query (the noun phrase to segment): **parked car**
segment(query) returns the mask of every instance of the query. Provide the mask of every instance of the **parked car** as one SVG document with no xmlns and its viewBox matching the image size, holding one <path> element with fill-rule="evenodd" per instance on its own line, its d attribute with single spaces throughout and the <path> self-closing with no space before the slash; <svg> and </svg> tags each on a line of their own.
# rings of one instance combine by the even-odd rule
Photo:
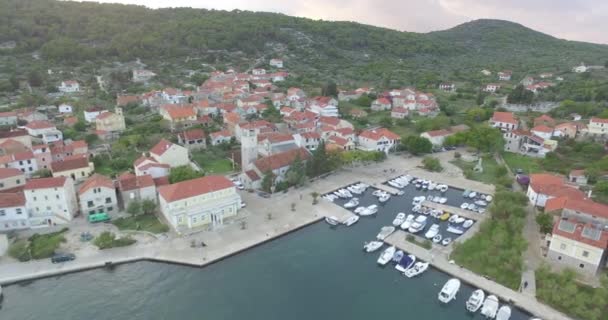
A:
<svg viewBox="0 0 608 320">
<path fill-rule="evenodd" d="M 243 182 L 241 182 L 237 180 L 237 181 L 232 182 L 234 183 L 234 185 L 238 188 L 236 189 L 243 190 L 244 190 L 244 185 L 241 183 Z"/>
<path fill-rule="evenodd" d="M 240 208 L 245 208 L 246 207 L 246 203 L 245 202 L 241 202 L 240 204 Z"/>
<path fill-rule="evenodd" d="M 270 194 L 262 191 L 258 191 L 258 195 L 264 198 L 270 198 Z"/>
<path fill-rule="evenodd" d="M 56 253 L 58 254 L 54 254 L 51 258 L 52 263 L 59 263 L 66 262 L 70 261 L 75 260 L 76 256 L 74 254 L 70 253 Z"/>
</svg>

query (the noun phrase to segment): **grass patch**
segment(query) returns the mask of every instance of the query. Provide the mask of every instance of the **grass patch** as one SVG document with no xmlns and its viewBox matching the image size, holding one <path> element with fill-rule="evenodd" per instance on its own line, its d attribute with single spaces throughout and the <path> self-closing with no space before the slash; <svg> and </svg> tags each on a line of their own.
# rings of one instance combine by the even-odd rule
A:
<svg viewBox="0 0 608 320">
<path fill-rule="evenodd" d="M 602 275 L 602 286 L 599 288 L 594 288 L 581 284 L 576 281 L 576 275 L 574 271 L 570 270 L 566 270 L 560 273 L 552 273 L 547 266 L 543 266 L 536 270 L 536 293 L 539 300 L 575 318 L 581 319 L 596 320 L 605 319 L 608 312 L 608 276 Z"/>
<path fill-rule="evenodd" d="M 221 174 L 228 173 L 234 171 L 232 162 L 226 158 L 224 152 L 215 152 L 211 150 L 192 151 L 192 158 L 206 173 L 211 174 Z"/>
<path fill-rule="evenodd" d="M 460 158 L 449 161 L 453 164 L 462 169 L 467 179 L 478 181 L 490 184 L 500 184 L 502 185 L 511 183 L 511 179 L 505 180 L 504 178 L 507 174 L 505 167 L 498 164 L 493 156 L 484 156 L 482 162 L 483 172 L 475 172 L 473 168 L 477 165 L 477 161 L 467 162 Z"/>
<path fill-rule="evenodd" d="M 120 230 L 130 230 L 145 231 L 153 233 L 164 233 L 168 231 L 169 227 L 164 224 L 162 224 L 156 216 L 152 214 L 143 214 L 130 217 L 120 218 L 110 222 L 113 224 Z"/>
<path fill-rule="evenodd" d="M 131 238 L 132 237 L 127 237 L 117 238 L 115 234 L 107 231 L 100 233 L 100 235 L 94 239 L 93 243 L 101 250 L 117 247 L 122 247 L 131 245 L 137 242 L 136 240 Z"/>
<path fill-rule="evenodd" d="M 60 231 L 46 234 L 35 234 L 26 240 L 19 240 L 12 244 L 9 249 L 9 255 L 14 258 L 20 261 L 28 261 L 32 259 L 43 259 L 51 257 L 63 242 L 67 242 L 63 234 L 70 229 L 65 228 Z"/>
<path fill-rule="evenodd" d="M 487 276 L 495 281 L 513 289 L 518 290 L 523 270 L 523 254 L 527 247 L 527 243 L 522 234 L 525 221 L 526 212 L 524 208 L 527 202 L 526 196 L 520 193 L 505 191 L 500 191 L 495 195 L 495 199 L 489 210 L 492 217 L 483 222 L 478 233 L 466 241 L 460 244 L 456 243 L 451 256 L 458 264 L 480 275 Z"/>
<path fill-rule="evenodd" d="M 534 158 L 510 152 L 506 152 L 502 155 L 505 162 L 515 174 L 517 169 L 521 169 L 526 174 L 537 173 L 543 171 L 540 164 L 539 159 Z"/>
<path fill-rule="evenodd" d="M 428 250 L 432 249 L 432 241 L 428 240 L 418 241 L 415 236 L 411 235 L 407 235 L 406 237 L 406 241 L 407 241 L 414 244 L 419 246 Z"/>
</svg>

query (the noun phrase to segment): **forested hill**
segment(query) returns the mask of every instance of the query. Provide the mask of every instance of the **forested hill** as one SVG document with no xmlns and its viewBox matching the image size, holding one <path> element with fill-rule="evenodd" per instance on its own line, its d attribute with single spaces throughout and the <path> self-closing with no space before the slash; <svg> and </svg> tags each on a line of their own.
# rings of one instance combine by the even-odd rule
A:
<svg viewBox="0 0 608 320">
<path fill-rule="evenodd" d="M 286 58 L 296 70 L 315 70 L 319 73 L 332 73 L 347 77 L 372 78 L 388 73 L 429 73 L 478 71 L 480 67 L 492 68 L 540 68 L 549 66 L 565 69 L 582 62 L 603 64 L 608 55 L 608 46 L 560 40 L 513 23 L 495 20 L 477 20 L 448 30 L 423 34 L 397 31 L 349 22 L 331 22 L 292 17 L 280 14 L 237 11 L 232 12 L 184 8 L 154 10 L 139 6 L 42 0 L 1 0 L 0 8 L 0 42 L 16 41 L 16 49 L 1 51 L 8 55 L 38 51 L 50 62 L 76 63 L 86 60 L 131 60 L 137 57 L 144 59 L 173 59 L 212 54 L 211 59 L 229 61 L 230 54 L 241 53 L 246 58 L 257 58 L 278 55 Z"/>
</svg>

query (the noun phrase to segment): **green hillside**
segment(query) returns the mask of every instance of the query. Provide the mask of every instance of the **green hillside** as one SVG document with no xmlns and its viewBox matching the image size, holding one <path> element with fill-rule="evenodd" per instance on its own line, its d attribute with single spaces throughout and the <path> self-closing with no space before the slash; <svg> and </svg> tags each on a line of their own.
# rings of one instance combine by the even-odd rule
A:
<svg viewBox="0 0 608 320">
<path fill-rule="evenodd" d="M 358 81 L 424 84 L 444 78 L 457 79 L 461 77 L 469 79 L 482 68 L 523 70 L 549 68 L 553 70 L 568 70 L 582 61 L 601 64 L 608 58 L 608 46 L 560 40 L 510 22 L 494 20 L 477 20 L 448 30 L 423 34 L 397 31 L 349 22 L 331 22 L 297 18 L 279 14 L 195 9 L 162 9 L 154 10 L 139 6 L 39 0 L 3 0 L 0 5 L 0 42 L 14 41 L 17 47 L 1 51 L 5 57 L 38 51 L 46 63 L 77 64 L 86 60 L 125 61 L 140 58 L 149 63 L 161 61 L 183 61 L 186 57 L 199 59 L 203 62 L 213 64 L 221 63 L 242 68 L 247 67 L 254 59 L 281 56 L 288 60 L 291 72 L 317 79 L 334 78 L 343 83 Z"/>
</svg>

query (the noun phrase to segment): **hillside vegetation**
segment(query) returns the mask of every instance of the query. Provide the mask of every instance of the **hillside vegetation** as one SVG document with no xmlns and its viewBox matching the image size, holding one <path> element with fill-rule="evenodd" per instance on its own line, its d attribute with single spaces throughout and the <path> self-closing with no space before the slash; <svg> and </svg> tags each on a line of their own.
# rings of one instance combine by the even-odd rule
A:
<svg viewBox="0 0 608 320">
<path fill-rule="evenodd" d="M 502 69 L 547 68 L 566 70 L 582 61 L 600 64 L 608 54 L 608 46 L 561 40 L 510 22 L 494 20 L 477 20 L 443 31 L 424 34 L 397 31 L 349 22 L 318 21 L 279 14 L 238 11 L 221 11 L 185 8 L 152 10 L 141 6 L 38 0 L 4 0 L 0 5 L 0 42 L 16 41 L 16 48 L 2 52 L 7 55 L 39 51 L 48 62 L 75 64 L 83 61 L 100 59 L 125 61 L 139 58 L 145 60 L 200 58 L 209 64 L 220 62 L 235 65 L 239 63 L 235 57 L 242 57 L 241 62 L 278 55 L 287 58 L 291 70 L 300 74 L 319 77 L 334 77 L 339 80 L 386 81 L 397 80 L 397 85 L 415 78 L 419 85 L 442 78 L 456 78 L 479 72 L 480 68 Z"/>
</svg>

